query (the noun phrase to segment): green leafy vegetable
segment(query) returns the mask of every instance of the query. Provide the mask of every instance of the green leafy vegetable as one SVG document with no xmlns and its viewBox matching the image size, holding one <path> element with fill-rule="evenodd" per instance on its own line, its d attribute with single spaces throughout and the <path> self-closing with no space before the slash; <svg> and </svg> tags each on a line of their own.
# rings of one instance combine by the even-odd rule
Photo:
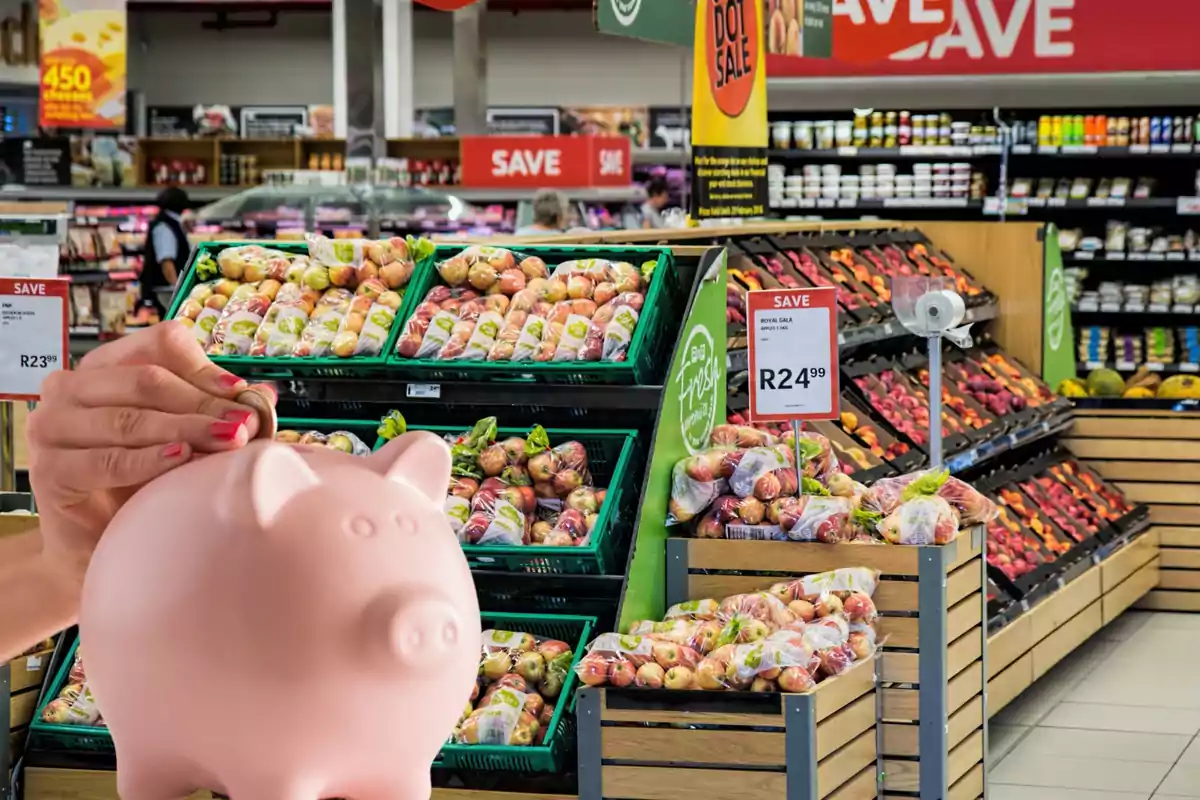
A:
<svg viewBox="0 0 1200 800">
<path fill-rule="evenodd" d="M 812 478 L 806 477 L 801 477 L 801 493 L 808 495 L 830 496 L 831 492 L 818 481 Z"/>
<path fill-rule="evenodd" d="M 392 410 L 388 414 L 381 418 L 380 424 L 377 429 L 377 435 L 386 441 L 390 441 L 395 438 L 402 435 L 407 432 L 407 424 L 403 415 L 397 410 Z"/>
<path fill-rule="evenodd" d="M 202 258 L 197 259 L 195 269 L 197 279 L 202 282 L 214 279 L 219 276 L 219 269 L 216 261 L 209 254 L 205 254 Z"/>
<path fill-rule="evenodd" d="M 531 457 L 547 450 L 550 446 L 550 441 L 547 433 L 543 427 L 539 425 L 535 425 L 530 431 L 526 439 L 525 450 L 526 455 Z"/>
<path fill-rule="evenodd" d="M 904 488 L 901 494 L 901 502 L 906 502 L 917 497 L 935 495 L 946 482 L 949 476 L 949 470 L 943 470 L 936 473 L 930 473 L 917 478 Z"/>
<path fill-rule="evenodd" d="M 436 245 L 429 239 L 422 237 L 415 237 L 411 235 L 406 237 L 406 243 L 408 247 L 408 254 L 411 261 L 418 262 L 433 255 L 436 249 Z"/>
</svg>

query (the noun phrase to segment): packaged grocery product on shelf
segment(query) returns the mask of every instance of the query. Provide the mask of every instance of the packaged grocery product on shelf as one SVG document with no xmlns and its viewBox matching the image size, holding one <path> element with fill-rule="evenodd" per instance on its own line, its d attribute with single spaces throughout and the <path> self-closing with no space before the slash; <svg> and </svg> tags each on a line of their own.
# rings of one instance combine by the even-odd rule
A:
<svg viewBox="0 0 1200 800">
<path fill-rule="evenodd" d="M 275 440 L 281 442 L 291 444 L 319 446 L 358 456 L 366 456 L 372 452 L 372 447 L 367 445 L 359 436 L 352 432 L 343 430 L 337 430 L 329 433 L 325 433 L 313 430 L 305 431 L 286 429 L 277 432 Z"/>
<path fill-rule="evenodd" d="M 575 669 L 583 685 L 691 690 L 734 690 L 760 692 L 804 692 L 812 690 L 818 682 L 842 674 L 855 662 L 872 657 L 879 642 L 875 622 L 878 616 L 872 597 L 879 580 L 878 572 L 857 566 L 778 583 L 766 591 L 730 596 L 721 601 L 701 598 L 670 607 L 663 621 L 634 621 L 626 634 L 606 633 L 593 640 Z"/>
<path fill-rule="evenodd" d="M 471 246 L 437 264 L 438 283 L 430 287 L 408 320 L 395 350 L 404 359 L 450 361 L 532 362 L 625 361 L 645 303 L 646 293 L 656 262 L 632 263 L 599 258 L 569 259 L 550 266 L 538 255 L 527 256 L 501 247 Z"/>
<path fill-rule="evenodd" d="M 306 251 L 282 244 L 276 248 L 253 245 L 202 245 L 183 284 L 186 291 L 172 315 L 194 328 L 198 341 L 215 357 L 382 359 L 393 334 L 395 317 L 417 263 L 429 257 L 435 248 L 430 241 L 413 237 L 382 240 L 332 240 L 322 236 L 309 236 Z"/>
<path fill-rule="evenodd" d="M 77 647 L 63 686 L 59 690 L 56 696 L 46 704 L 41 713 L 40 720 L 46 724 L 101 728 L 105 727 L 104 720 L 88 685 L 86 673 L 80 649 Z"/>
<path fill-rule="evenodd" d="M 709 448 L 674 464 L 667 525 L 685 525 L 693 537 L 805 541 L 833 544 L 843 542 L 888 542 L 894 544 L 944 544 L 954 539 L 962 527 L 989 521 L 996 513 L 995 506 L 978 492 L 946 472 L 925 472 L 878 480 L 869 488 L 844 473 L 828 439 L 814 432 L 801 432 L 798 441 L 790 429 L 780 437 L 755 427 L 724 424 L 712 430 Z M 801 463 L 797 471 L 797 449 Z"/>
</svg>

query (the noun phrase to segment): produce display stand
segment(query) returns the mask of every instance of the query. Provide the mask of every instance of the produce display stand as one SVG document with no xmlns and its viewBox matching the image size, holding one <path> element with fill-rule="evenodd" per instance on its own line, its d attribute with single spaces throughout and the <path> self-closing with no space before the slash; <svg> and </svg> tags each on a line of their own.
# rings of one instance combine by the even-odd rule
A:
<svg viewBox="0 0 1200 800">
<path fill-rule="evenodd" d="M 988 671 L 989 714 L 998 713 L 1072 651 L 1152 591 L 1159 581 L 1160 567 L 1165 559 L 1165 550 L 1159 551 L 1163 528 L 1153 527 L 1105 548 L 1091 560 L 1064 576 L 1053 590 L 988 638 Z"/>
<path fill-rule="evenodd" d="M 1200 415 L 1190 403 L 1154 400 L 1082 400 L 1076 413 L 1076 425 L 1065 442 L 1072 452 L 1107 479 L 1116 482 L 1131 499 L 1148 504 L 1161 548 L 1160 578 L 1153 591 L 1140 602 L 1138 608 L 1163 611 L 1200 611 Z"/>
<path fill-rule="evenodd" d="M 706 692 L 702 695 L 664 690 L 585 688 L 578 699 L 581 798 L 613 797 L 664 800 L 694 793 L 726 798 L 762 796 L 798 800 L 863 800 L 876 797 L 877 711 L 875 660 L 859 662 L 844 674 L 820 684 L 809 694 L 779 694 Z"/>
</svg>

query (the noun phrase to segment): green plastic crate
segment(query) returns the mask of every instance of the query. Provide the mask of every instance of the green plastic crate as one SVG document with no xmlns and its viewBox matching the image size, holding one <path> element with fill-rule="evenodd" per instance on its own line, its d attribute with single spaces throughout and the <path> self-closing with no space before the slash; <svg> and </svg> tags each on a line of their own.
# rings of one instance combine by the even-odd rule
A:
<svg viewBox="0 0 1200 800">
<path fill-rule="evenodd" d="M 388 373 L 401 377 L 433 381 L 472 381 L 495 380 L 581 384 L 650 384 L 655 382 L 657 362 L 667 342 L 672 324 L 682 313 L 678 306 L 679 280 L 670 248 L 622 246 L 518 246 L 510 248 L 518 254 L 541 257 L 552 271 L 557 264 L 573 259 L 604 258 L 613 261 L 626 261 L 638 266 L 647 261 L 656 260 L 657 265 L 645 295 L 645 301 L 624 362 L 521 362 L 453 361 L 402 358 L 391 348 L 387 362 Z M 451 248 L 439 247 L 434 255 L 435 263 L 420 266 L 414 274 L 399 315 L 405 326 L 430 289 L 442 283 L 435 264 L 462 251 L 466 245 Z"/>
<path fill-rule="evenodd" d="M 558 547 L 527 545 L 463 545 L 463 550 L 472 569 L 549 574 L 605 574 L 616 568 L 619 551 L 618 530 L 624 521 L 632 522 L 636 515 L 638 491 L 635 470 L 639 444 L 636 431 L 623 430 L 546 429 L 552 446 L 574 439 L 581 442 L 589 452 L 589 468 L 596 486 L 607 489 L 606 499 L 587 545 L 578 547 Z M 325 433 L 341 430 L 353 432 L 366 442 L 374 442 L 373 451 L 387 443 L 376 435 L 377 421 L 300 418 L 280 418 L 279 429 L 314 430 Z M 470 427 L 409 425 L 408 430 L 425 430 L 444 436 L 461 434 Z M 512 436 L 526 437 L 527 429 L 501 428 L 496 435 L 500 438 Z"/>
<path fill-rule="evenodd" d="M 430 270 L 439 258 L 437 250 L 448 249 L 457 252 L 458 248 L 437 248 L 434 255 L 417 263 L 410 285 L 404 288 L 404 298 L 380 355 L 343 358 L 331 356 L 317 358 L 250 356 L 211 356 L 212 361 L 239 375 L 260 378 L 287 378 L 305 376 L 335 378 L 366 374 L 377 374 L 383 371 L 389 354 L 393 352 L 405 316 L 404 310 L 408 305 L 409 294 L 417 275 Z M 215 254 L 226 248 L 255 244 L 293 254 L 308 254 L 307 244 L 302 242 L 263 242 L 223 241 L 219 242 L 203 242 L 197 245 L 185 269 L 182 280 L 167 313 L 167 320 L 173 318 L 197 281 L 196 264 L 202 255 Z"/>
<path fill-rule="evenodd" d="M 79 644 L 77 636 L 58 670 L 30 725 L 29 747 L 41 750 L 60 752 L 87 752 L 115 754 L 115 748 L 110 732 L 106 727 L 57 724 L 42 722 L 42 715 L 49 702 L 57 698 L 65 684 Z"/>
<path fill-rule="evenodd" d="M 571 751 L 576 738 L 576 722 L 574 711 L 577 678 L 574 669 L 591 637 L 597 619 L 583 616 L 483 612 L 481 616 L 484 629 L 496 629 L 530 633 L 536 637 L 562 640 L 573 646 L 573 660 L 549 726 L 549 731 L 542 745 L 529 747 L 493 745 L 466 745 L 450 743 L 444 745 L 434 764 L 434 768 L 483 771 L 555 772 L 562 768 L 564 759 Z"/>
</svg>

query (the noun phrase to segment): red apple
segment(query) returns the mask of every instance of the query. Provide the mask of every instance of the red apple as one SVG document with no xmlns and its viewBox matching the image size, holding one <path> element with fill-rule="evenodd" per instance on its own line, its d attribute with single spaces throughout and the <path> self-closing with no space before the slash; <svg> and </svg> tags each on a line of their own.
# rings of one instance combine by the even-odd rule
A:
<svg viewBox="0 0 1200 800">
<path fill-rule="evenodd" d="M 633 684 L 635 677 L 635 670 L 631 663 L 625 659 L 620 659 L 610 663 L 609 667 L 608 676 L 609 683 L 614 687 L 623 688 Z"/>
<path fill-rule="evenodd" d="M 602 686 L 608 682 L 608 664 L 603 657 L 590 655 L 583 658 L 576 667 L 576 674 L 585 685 L 593 687 Z"/>
<path fill-rule="evenodd" d="M 815 687 L 815 680 L 807 671 L 799 667 L 787 667 L 781 673 L 778 680 L 779 688 L 784 692 L 799 693 L 808 691 Z"/>
<path fill-rule="evenodd" d="M 665 671 L 659 664 L 652 662 L 648 662 L 638 668 L 635 675 L 635 685 L 642 688 L 660 688 L 664 685 L 665 679 Z"/>
</svg>

